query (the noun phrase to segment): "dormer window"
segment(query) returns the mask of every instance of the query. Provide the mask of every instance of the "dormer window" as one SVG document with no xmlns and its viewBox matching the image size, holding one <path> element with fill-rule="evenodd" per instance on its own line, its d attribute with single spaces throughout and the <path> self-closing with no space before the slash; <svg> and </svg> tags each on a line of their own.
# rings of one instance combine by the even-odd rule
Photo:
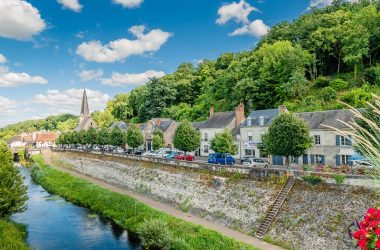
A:
<svg viewBox="0 0 380 250">
<path fill-rule="evenodd" d="M 260 116 L 259 119 L 259 124 L 260 126 L 264 126 L 264 121 L 265 121 L 263 116 Z"/>
<path fill-rule="evenodd" d="M 248 118 L 247 121 L 247 126 L 252 126 L 252 118 Z"/>
</svg>

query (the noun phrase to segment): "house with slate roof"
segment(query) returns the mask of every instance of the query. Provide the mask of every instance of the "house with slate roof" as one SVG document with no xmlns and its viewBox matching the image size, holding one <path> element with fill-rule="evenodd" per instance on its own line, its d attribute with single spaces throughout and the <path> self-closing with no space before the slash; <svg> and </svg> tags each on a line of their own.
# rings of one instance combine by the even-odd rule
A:
<svg viewBox="0 0 380 250">
<path fill-rule="evenodd" d="M 82 101 L 80 117 L 79 118 L 79 122 L 78 126 L 73 130 L 77 131 L 84 130 L 88 130 L 89 128 L 93 128 L 97 129 L 98 127 L 96 123 L 92 118 L 90 114 L 86 89 L 84 89 Z"/>
<path fill-rule="evenodd" d="M 173 144 L 174 136 L 175 131 L 178 125 L 178 123 L 171 119 L 165 118 L 154 118 L 141 125 L 140 127 L 143 133 L 144 139 L 144 144 L 143 148 L 148 151 L 153 150 L 152 143 L 153 136 L 153 132 L 157 129 L 160 129 L 163 133 L 164 135 L 165 147 L 170 148 L 174 148 Z"/>
<path fill-rule="evenodd" d="M 312 112 L 297 113 L 296 115 L 303 119 L 308 125 L 310 129 L 310 133 L 313 141 L 313 146 L 302 156 L 291 159 L 293 164 L 307 165 L 307 164 L 311 165 L 318 164 L 334 166 L 345 165 L 351 164 L 350 158 L 356 153 L 352 145 L 351 138 L 338 135 L 331 129 L 325 126 L 337 128 L 341 130 L 347 130 L 350 128 L 338 121 L 350 122 L 354 117 L 353 113 L 350 110 L 344 109 L 342 110 L 335 110 Z"/>
<path fill-rule="evenodd" d="M 236 107 L 234 111 L 220 112 L 215 112 L 213 107 L 210 108 L 210 112 L 209 119 L 203 123 L 199 129 L 201 133 L 201 137 L 200 156 L 207 156 L 211 153 L 215 153 L 210 149 L 211 141 L 217 133 L 221 133 L 225 128 L 232 132 L 243 122 L 245 118 L 244 111 L 244 106 L 241 102 L 238 107 Z"/>
<path fill-rule="evenodd" d="M 310 129 L 310 135 L 314 141 L 312 147 L 301 156 L 297 157 L 291 157 L 291 164 L 299 166 L 302 165 L 313 165 L 318 164 L 334 166 L 345 165 L 350 164 L 350 159 L 355 153 L 350 139 L 336 134 L 333 130 L 324 126 L 329 126 L 343 130 L 350 129 L 337 120 L 348 122 L 353 119 L 353 114 L 348 110 L 331 110 L 327 111 L 309 112 L 298 113 L 294 114 L 306 121 Z M 277 165 L 285 165 L 285 159 L 281 156 L 269 156 L 259 150 L 262 143 L 262 138 L 271 124 L 273 119 L 283 112 L 287 111 L 286 106 L 280 106 L 276 109 L 256 110 L 251 112 L 245 122 L 240 125 L 240 157 L 244 156 L 261 158 L 269 158 L 272 164 Z"/>
<path fill-rule="evenodd" d="M 117 121 L 113 123 L 110 127 L 110 129 L 115 129 L 113 128 L 117 127 L 125 132 L 127 132 L 128 128 L 128 125 L 123 121 Z"/>
</svg>

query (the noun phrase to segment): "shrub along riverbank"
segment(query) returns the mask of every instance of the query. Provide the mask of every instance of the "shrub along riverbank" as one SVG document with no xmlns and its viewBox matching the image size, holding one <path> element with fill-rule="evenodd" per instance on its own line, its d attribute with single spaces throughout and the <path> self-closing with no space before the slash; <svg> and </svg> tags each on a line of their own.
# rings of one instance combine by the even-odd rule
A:
<svg viewBox="0 0 380 250">
<path fill-rule="evenodd" d="M 27 235 L 25 227 L 21 225 L 5 220 L 0 219 L 0 250 L 8 250 L 12 249 L 17 250 L 30 250 L 30 248 L 26 245 L 25 241 Z"/>
<path fill-rule="evenodd" d="M 236 241 L 221 234 L 198 225 L 187 222 L 151 208 L 140 202 L 130 197 L 107 190 L 81 179 L 48 167 L 41 156 L 34 156 L 35 165 L 32 170 L 32 176 L 34 180 L 48 191 L 59 195 L 71 202 L 88 208 L 113 220 L 133 234 L 138 236 L 142 242 L 151 248 L 166 249 L 178 249 L 182 250 L 189 249 L 211 249 L 226 250 L 237 249 L 256 250 L 259 249 Z"/>
</svg>

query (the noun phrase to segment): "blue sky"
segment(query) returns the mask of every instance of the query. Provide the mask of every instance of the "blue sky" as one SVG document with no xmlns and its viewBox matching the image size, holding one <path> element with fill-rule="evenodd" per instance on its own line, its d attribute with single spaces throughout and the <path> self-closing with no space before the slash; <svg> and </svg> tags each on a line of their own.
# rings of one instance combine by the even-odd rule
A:
<svg viewBox="0 0 380 250">
<path fill-rule="evenodd" d="M 214 59 L 224 52 L 236 52 L 252 48 L 256 43 L 274 24 L 286 20 L 291 20 L 306 12 L 310 5 L 319 6 L 329 4 L 330 0 L 294 0 L 290 1 L 276 0 L 237 0 L 233 1 L 203 0 L 182 1 L 168 0 L 62 0 L 0 0 L 0 127 L 13 122 L 67 112 L 78 114 L 83 86 L 88 87 L 91 111 L 104 108 L 108 99 L 121 92 L 127 92 L 137 86 L 145 84 L 147 77 L 160 76 L 173 72 L 181 62 L 196 62 L 205 58 Z"/>
</svg>

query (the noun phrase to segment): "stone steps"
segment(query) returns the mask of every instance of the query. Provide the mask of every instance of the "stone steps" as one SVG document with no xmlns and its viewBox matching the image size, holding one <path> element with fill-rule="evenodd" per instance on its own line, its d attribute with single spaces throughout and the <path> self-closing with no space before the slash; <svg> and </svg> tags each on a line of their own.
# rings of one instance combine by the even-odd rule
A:
<svg viewBox="0 0 380 250">
<path fill-rule="evenodd" d="M 277 196 L 275 200 L 268 210 L 264 219 L 256 233 L 256 237 L 261 238 L 263 237 L 268 230 L 274 219 L 280 210 L 285 201 L 286 198 L 294 184 L 295 180 L 296 179 L 292 176 L 290 177 L 289 177 L 287 181 Z"/>
</svg>

